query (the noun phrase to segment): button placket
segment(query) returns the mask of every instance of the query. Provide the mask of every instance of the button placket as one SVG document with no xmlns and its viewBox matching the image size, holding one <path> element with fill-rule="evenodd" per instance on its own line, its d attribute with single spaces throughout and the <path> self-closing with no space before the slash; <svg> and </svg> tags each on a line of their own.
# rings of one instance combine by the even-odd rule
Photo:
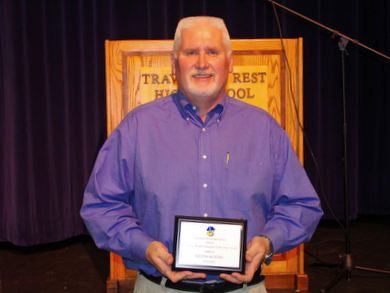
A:
<svg viewBox="0 0 390 293">
<path fill-rule="evenodd" d="M 210 150 L 210 133 L 208 128 L 202 127 L 199 137 L 199 181 L 200 187 L 201 185 L 200 192 L 200 206 L 201 210 L 200 212 L 204 215 L 209 215 L 211 206 L 211 188 L 210 184 L 211 180 L 211 162 L 209 158 Z"/>
</svg>

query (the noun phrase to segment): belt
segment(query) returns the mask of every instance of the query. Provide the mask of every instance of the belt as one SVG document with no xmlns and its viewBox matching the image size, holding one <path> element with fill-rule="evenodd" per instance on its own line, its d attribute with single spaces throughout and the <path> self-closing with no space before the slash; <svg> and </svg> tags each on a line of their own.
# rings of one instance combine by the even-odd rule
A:
<svg viewBox="0 0 390 293">
<path fill-rule="evenodd" d="M 221 293 L 228 292 L 243 288 L 244 284 L 238 284 L 225 281 L 221 282 L 209 283 L 201 283 L 180 281 L 176 283 L 172 283 L 168 278 L 164 286 L 169 288 L 178 290 L 192 292 L 215 293 Z M 259 269 L 255 274 L 251 282 L 247 283 L 247 287 L 248 286 L 254 285 L 259 283 L 265 279 L 265 275 L 261 275 L 261 270 Z M 163 277 L 156 277 L 149 275 L 142 271 L 139 272 L 147 279 L 152 282 L 160 285 Z"/>
</svg>

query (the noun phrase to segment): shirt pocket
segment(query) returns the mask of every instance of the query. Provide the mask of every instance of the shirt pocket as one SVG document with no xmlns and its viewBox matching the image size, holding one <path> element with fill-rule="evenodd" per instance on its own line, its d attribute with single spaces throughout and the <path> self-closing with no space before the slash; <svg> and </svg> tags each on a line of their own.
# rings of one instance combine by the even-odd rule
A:
<svg viewBox="0 0 390 293">
<path fill-rule="evenodd" d="M 230 160 L 224 171 L 223 181 L 223 188 L 224 194 L 223 196 L 224 204 L 228 207 L 235 210 L 248 211 L 254 209 L 258 201 L 257 197 L 262 193 L 262 185 L 261 181 L 262 166 L 261 162 L 254 162 L 238 160 Z"/>
</svg>

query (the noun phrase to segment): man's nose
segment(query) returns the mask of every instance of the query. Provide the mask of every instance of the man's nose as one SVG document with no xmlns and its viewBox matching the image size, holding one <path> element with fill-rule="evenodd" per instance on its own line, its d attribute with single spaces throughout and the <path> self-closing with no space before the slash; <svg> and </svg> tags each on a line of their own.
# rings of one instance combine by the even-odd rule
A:
<svg viewBox="0 0 390 293">
<path fill-rule="evenodd" d="M 208 61 L 207 54 L 204 52 L 200 52 L 198 55 L 198 57 L 197 68 L 201 69 L 205 69 L 208 68 Z"/>
</svg>

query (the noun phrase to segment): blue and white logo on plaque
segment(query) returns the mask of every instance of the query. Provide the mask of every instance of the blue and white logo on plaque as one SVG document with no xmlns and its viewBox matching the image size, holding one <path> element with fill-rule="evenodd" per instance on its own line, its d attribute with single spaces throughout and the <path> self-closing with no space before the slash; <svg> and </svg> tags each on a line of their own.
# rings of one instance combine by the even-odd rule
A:
<svg viewBox="0 0 390 293">
<path fill-rule="evenodd" d="M 214 236 L 215 230 L 216 229 L 212 226 L 209 226 L 207 229 L 207 235 L 211 237 L 212 236 Z"/>
</svg>

